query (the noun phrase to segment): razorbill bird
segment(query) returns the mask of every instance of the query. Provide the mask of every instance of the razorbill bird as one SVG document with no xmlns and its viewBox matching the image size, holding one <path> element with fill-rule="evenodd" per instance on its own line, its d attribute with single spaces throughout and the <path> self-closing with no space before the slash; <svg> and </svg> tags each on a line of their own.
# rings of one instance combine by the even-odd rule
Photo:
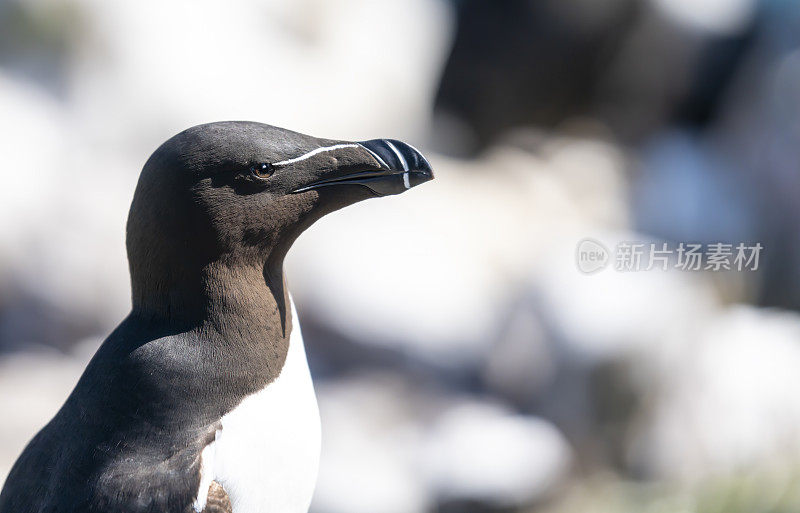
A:
<svg viewBox="0 0 800 513">
<path fill-rule="evenodd" d="M 135 192 L 127 224 L 127 246 L 132 286 L 132 310 L 101 346 L 60 411 L 31 441 L 13 467 L 0 494 L 0 513 L 192 513 L 301 513 L 307 511 L 315 482 L 319 456 L 319 417 L 301 335 L 283 274 L 284 256 L 300 233 L 323 215 L 370 197 L 397 194 L 433 178 L 429 164 L 419 152 L 400 141 L 379 139 L 362 142 L 325 140 L 254 122 L 220 122 L 193 127 L 169 139 L 146 161 Z"/>
</svg>

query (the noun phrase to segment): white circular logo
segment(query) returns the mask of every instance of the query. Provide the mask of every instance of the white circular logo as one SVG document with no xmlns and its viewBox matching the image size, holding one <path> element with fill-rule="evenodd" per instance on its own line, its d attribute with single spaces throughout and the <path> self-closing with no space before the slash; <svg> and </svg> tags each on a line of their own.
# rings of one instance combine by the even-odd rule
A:
<svg viewBox="0 0 800 513">
<path fill-rule="evenodd" d="M 578 270 L 586 274 L 590 274 L 598 272 L 607 267 L 610 257 L 609 251 L 603 244 L 596 240 L 589 238 L 584 238 L 578 242 L 576 249 L 576 263 Z"/>
</svg>

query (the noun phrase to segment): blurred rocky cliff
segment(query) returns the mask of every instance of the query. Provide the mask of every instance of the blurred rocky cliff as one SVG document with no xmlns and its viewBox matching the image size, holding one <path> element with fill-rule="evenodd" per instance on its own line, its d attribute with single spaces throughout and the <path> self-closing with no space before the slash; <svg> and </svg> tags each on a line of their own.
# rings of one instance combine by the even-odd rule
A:
<svg viewBox="0 0 800 513">
<path fill-rule="evenodd" d="M 28 439 L 56 412 L 98 344 L 130 308 L 123 226 L 139 170 L 156 145 L 187 126 L 217 119 L 251 119 L 325 137 L 360 139 L 395 137 L 411 141 L 428 155 L 438 179 L 399 198 L 368 201 L 325 218 L 301 237 L 286 260 L 323 415 L 323 460 L 313 512 L 336 513 L 569 511 L 782 512 L 800 509 L 796 485 L 800 458 L 800 211 L 795 197 L 800 190 L 800 6 L 779 0 L 612 0 L 376 0 L 256 0 L 116 3 L 96 0 L 2 0 L 0 4 L 0 406 L 0 483 Z M 760 242 L 765 247 L 758 272 L 606 271 L 586 276 L 575 265 L 576 243 L 587 236 L 605 242 Z"/>
</svg>

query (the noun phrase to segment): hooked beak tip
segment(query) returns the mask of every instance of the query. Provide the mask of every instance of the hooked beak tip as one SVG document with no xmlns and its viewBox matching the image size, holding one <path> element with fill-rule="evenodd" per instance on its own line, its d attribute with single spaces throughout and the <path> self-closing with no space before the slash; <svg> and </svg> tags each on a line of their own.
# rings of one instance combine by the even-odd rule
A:
<svg viewBox="0 0 800 513">
<path fill-rule="evenodd" d="M 384 170 L 392 174 L 402 174 L 402 180 L 403 190 L 407 189 L 431 180 L 434 178 L 432 167 L 425 157 L 414 147 L 404 142 L 392 139 L 375 139 L 358 143 L 371 154 Z M 391 193 L 395 194 L 403 191 L 399 190 Z"/>
</svg>

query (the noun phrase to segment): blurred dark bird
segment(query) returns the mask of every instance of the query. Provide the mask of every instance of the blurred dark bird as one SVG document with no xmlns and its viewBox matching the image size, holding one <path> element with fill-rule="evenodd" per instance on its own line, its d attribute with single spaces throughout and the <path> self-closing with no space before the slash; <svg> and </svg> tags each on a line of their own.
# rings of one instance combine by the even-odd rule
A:
<svg viewBox="0 0 800 513">
<path fill-rule="evenodd" d="M 382 139 L 356 143 L 320 139 L 254 122 L 221 122 L 192 127 L 162 144 L 145 164 L 134 195 L 127 226 L 127 245 L 132 285 L 132 311 L 103 343 L 62 408 L 28 445 L 11 470 L 0 496 L 0 513 L 221 512 L 306 512 L 310 503 L 319 459 L 319 417 L 302 338 L 283 272 L 284 256 L 300 233 L 323 215 L 367 198 L 400 193 L 433 177 L 429 164 L 419 152 L 403 142 Z"/>
</svg>

